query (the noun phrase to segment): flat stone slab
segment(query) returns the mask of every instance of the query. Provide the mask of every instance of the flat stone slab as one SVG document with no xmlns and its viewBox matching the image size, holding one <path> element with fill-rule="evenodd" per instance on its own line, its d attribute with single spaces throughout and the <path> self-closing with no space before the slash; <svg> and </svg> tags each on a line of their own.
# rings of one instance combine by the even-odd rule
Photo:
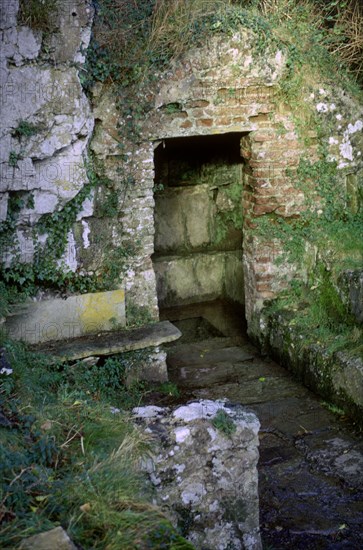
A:
<svg viewBox="0 0 363 550">
<path fill-rule="evenodd" d="M 54 356 L 63 361 L 68 361 L 86 358 L 92 356 L 106 356 L 151 347 L 156 347 L 165 343 L 174 341 L 181 337 L 181 332 L 173 324 L 168 321 L 164 321 L 132 330 L 106 332 L 102 332 L 95 335 L 73 339 L 68 341 L 54 342 L 43 345 L 34 346 L 33 349 L 40 352 Z"/>
</svg>

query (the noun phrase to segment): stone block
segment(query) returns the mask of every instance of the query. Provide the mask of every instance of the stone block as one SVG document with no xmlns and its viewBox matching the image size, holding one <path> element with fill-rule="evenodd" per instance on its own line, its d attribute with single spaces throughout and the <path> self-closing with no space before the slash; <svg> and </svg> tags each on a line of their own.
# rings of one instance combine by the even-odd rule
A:
<svg viewBox="0 0 363 550">
<path fill-rule="evenodd" d="M 91 293 L 69 297 L 65 299 L 53 299 L 36 302 L 29 302 L 17 306 L 11 315 L 7 317 L 4 328 L 10 337 L 33 344 L 50 341 L 61 340 L 113 329 L 126 324 L 125 309 L 125 290 L 116 290 L 107 292 Z"/>
<path fill-rule="evenodd" d="M 215 299 L 223 295 L 224 281 L 224 260 L 225 256 L 222 252 L 213 254 L 195 254 L 185 257 L 166 258 L 154 261 L 154 268 L 156 276 L 159 306 L 163 307 L 191 303 L 197 301 L 206 301 Z"/>
<path fill-rule="evenodd" d="M 156 489 L 156 501 L 177 528 L 183 525 L 183 535 L 197 548 L 206 548 L 216 550 L 228 548 L 254 550 L 261 549 L 259 525 L 258 474 L 257 475 L 259 421 L 255 415 L 244 410 L 241 406 L 229 405 L 221 401 L 202 400 L 173 410 L 157 407 L 141 407 L 133 410 L 137 418 L 154 437 L 156 451 L 153 459 L 145 460 L 144 467 Z M 232 429 L 228 434 L 212 423 L 218 413 Z"/>
<path fill-rule="evenodd" d="M 207 185 L 199 185 L 194 187 L 178 188 L 167 189 L 157 197 L 155 208 L 155 249 L 160 253 L 181 250 L 189 250 L 201 248 L 210 245 L 212 240 L 211 232 L 211 228 L 216 211 L 212 196 Z"/>
</svg>

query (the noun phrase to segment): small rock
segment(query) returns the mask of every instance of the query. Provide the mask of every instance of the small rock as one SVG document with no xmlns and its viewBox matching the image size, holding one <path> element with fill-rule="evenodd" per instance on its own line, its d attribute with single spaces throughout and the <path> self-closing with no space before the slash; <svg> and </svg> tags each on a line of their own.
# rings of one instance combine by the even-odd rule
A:
<svg viewBox="0 0 363 550">
<path fill-rule="evenodd" d="M 66 532 L 62 527 L 58 527 L 51 530 L 35 535 L 23 540 L 19 547 L 19 550 L 77 550 L 76 546 L 73 543 Z"/>
</svg>

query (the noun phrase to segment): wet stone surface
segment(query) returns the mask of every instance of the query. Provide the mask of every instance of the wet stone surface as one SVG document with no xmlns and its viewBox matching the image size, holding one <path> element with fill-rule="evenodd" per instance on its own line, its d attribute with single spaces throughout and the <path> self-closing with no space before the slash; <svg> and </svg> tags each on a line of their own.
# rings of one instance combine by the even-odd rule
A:
<svg viewBox="0 0 363 550">
<path fill-rule="evenodd" d="M 358 549 L 363 548 L 363 439 L 356 429 L 326 409 L 320 399 L 293 379 L 287 371 L 258 352 L 241 332 L 239 317 L 220 303 L 202 305 L 202 312 L 194 305 L 166 312 L 167 318 L 178 326 L 178 320 L 189 317 L 203 316 L 226 336 L 212 336 L 202 339 L 195 333 L 184 336 L 183 340 L 168 345 L 168 368 L 170 380 L 176 383 L 182 392 L 182 401 L 193 399 L 226 399 L 233 403 L 240 403 L 256 413 L 261 423 L 259 473 L 260 521 L 263 544 L 265 549 Z"/>
</svg>

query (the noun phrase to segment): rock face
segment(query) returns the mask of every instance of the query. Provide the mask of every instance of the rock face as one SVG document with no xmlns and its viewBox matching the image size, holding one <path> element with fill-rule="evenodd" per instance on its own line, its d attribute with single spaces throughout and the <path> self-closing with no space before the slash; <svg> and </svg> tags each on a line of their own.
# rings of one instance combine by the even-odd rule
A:
<svg viewBox="0 0 363 550">
<path fill-rule="evenodd" d="M 75 62 L 81 63 L 85 60 L 81 51 L 88 46 L 94 11 L 88 3 L 80 0 L 73 0 L 55 14 L 55 31 L 50 37 L 41 31 L 22 26 L 17 22 L 18 2 L 9 1 L 3 7 L 0 32 L 1 48 L 0 66 L 1 82 L 0 165 L 1 189 L 0 197 L 1 219 L 5 219 L 15 200 L 22 199 L 22 205 L 17 217 L 15 247 L 5 250 L 1 259 L 10 265 L 16 252 L 18 261 L 29 263 L 33 260 L 35 244 L 32 234 L 33 227 L 43 214 L 50 214 L 60 209 L 74 197 L 88 181 L 84 161 L 87 146 L 93 130 L 93 119 L 88 101 L 82 89 Z M 77 267 L 76 255 L 65 251 L 64 262 L 73 272 Z M 47 44 L 47 56 L 42 49 L 50 38 L 53 44 Z M 69 241 L 74 241 L 74 236 L 70 233 Z"/>
<path fill-rule="evenodd" d="M 259 531 L 258 480 L 257 474 L 259 421 L 253 413 L 246 412 L 241 406 L 227 405 L 221 401 L 202 400 L 178 408 L 172 411 L 158 407 L 142 407 L 134 410 L 139 422 L 144 423 L 155 438 L 155 458 L 144 465 L 156 489 L 158 503 L 186 538 L 192 542 L 197 549 L 224 550 L 228 548 L 256 550 L 261 548 Z"/>
</svg>

